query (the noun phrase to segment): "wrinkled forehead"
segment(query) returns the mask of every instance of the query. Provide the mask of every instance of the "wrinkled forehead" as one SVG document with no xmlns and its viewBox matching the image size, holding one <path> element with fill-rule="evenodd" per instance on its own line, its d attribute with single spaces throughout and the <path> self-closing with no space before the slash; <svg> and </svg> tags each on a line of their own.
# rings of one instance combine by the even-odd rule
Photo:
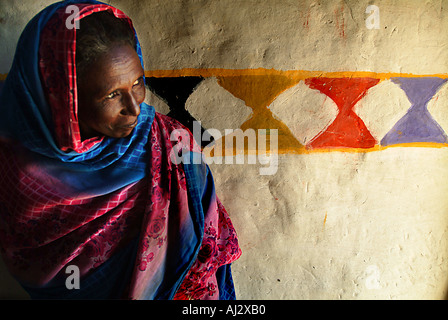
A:
<svg viewBox="0 0 448 320">
<path fill-rule="evenodd" d="M 85 95 L 96 98 L 100 98 L 111 93 L 113 91 L 123 88 L 133 86 L 138 79 L 144 76 L 144 71 L 140 63 L 139 58 L 135 50 L 128 44 L 115 45 L 105 54 L 82 75 L 82 81 L 78 82 L 78 96 L 81 100 L 85 99 Z"/>
</svg>

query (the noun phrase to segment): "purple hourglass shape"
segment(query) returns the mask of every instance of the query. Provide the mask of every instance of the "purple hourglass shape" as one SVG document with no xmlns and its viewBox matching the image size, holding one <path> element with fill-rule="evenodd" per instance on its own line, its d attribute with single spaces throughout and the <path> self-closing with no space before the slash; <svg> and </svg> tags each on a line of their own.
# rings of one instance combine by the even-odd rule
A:
<svg viewBox="0 0 448 320">
<path fill-rule="evenodd" d="M 427 108 L 427 104 L 440 88 L 448 79 L 444 79 L 436 77 L 408 78 L 395 77 L 390 79 L 402 88 L 411 103 L 411 107 L 407 112 L 381 140 L 381 145 L 390 145 L 402 143 L 423 142 L 430 142 L 443 143 L 447 142 L 447 136 L 443 130 L 430 114 Z"/>
</svg>

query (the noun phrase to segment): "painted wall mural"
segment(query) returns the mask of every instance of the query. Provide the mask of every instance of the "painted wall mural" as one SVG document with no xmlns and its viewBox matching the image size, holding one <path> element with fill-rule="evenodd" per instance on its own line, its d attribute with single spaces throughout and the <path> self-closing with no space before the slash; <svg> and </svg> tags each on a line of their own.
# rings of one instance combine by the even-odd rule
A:
<svg viewBox="0 0 448 320">
<path fill-rule="evenodd" d="M 195 119 L 185 107 L 187 100 L 204 79 L 215 78 L 218 85 L 225 89 L 235 97 L 242 100 L 251 110 L 250 116 L 241 124 L 240 129 L 278 129 L 278 153 L 304 153 L 337 150 L 363 152 L 380 150 L 387 147 L 398 146 L 447 147 L 447 135 L 428 110 L 427 105 L 448 80 L 446 75 L 425 76 L 355 72 L 325 73 L 298 71 L 279 71 L 271 69 L 234 70 L 222 69 L 186 69 L 168 71 L 148 71 L 146 81 L 150 90 L 167 103 L 170 109 L 169 114 L 180 121 L 193 131 L 193 121 L 202 119 Z M 273 113 L 270 106 L 280 94 L 299 83 L 303 82 L 309 89 L 333 101 L 338 110 L 334 118 L 305 144 L 301 143 L 279 116 Z M 374 138 L 364 120 L 353 110 L 358 103 L 362 106 L 362 101 L 371 88 L 388 79 L 403 90 L 411 104 L 405 115 L 382 137 Z M 203 141 L 198 141 L 204 148 L 207 143 Z M 201 126 L 201 135 L 207 129 Z M 322 107 L 322 113 L 327 111 Z"/>
<path fill-rule="evenodd" d="M 391 130 L 381 141 L 381 145 L 390 145 L 402 143 L 423 142 L 433 142 L 443 144 L 447 142 L 447 135 L 441 128 L 428 111 L 427 106 L 428 102 L 437 92 L 440 88 L 447 80 L 435 77 L 409 78 L 396 77 L 391 80 L 400 86 L 404 90 L 412 105 L 406 114 Z"/>
</svg>

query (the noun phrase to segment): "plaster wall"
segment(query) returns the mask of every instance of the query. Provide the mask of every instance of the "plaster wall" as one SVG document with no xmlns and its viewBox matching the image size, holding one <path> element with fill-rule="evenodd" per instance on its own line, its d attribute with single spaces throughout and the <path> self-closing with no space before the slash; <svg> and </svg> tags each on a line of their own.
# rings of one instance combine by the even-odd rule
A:
<svg viewBox="0 0 448 320">
<path fill-rule="evenodd" d="M 121 9 L 132 18 L 141 42 L 149 85 L 161 78 L 183 79 L 187 76 L 200 78 L 184 102 L 186 111 L 206 128 L 214 128 L 224 133 L 225 129 L 278 129 L 278 148 L 266 158 L 258 157 L 255 164 L 248 164 L 247 154 L 260 155 L 260 150 L 235 150 L 246 156 L 244 164 L 229 163 L 218 158 L 210 165 L 216 182 L 217 193 L 232 218 L 244 255 L 232 266 L 239 299 L 446 299 L 448 291 L 448 151 L 446 137 L 448 130 L 448 84 L 442 81 L 448 78 L 448 1 L 387 0 L 379 1 L 340 1 L 236 0 L 206 1 L 111 0 L 105 1 Z M 343 119 L 346 138 L 357 134 L 354 144 L 335 145 L 334 139 L 317 146 L 312 143 L 324 134 L 334 134 L 332 125 L 341 113 L 334 99 L 312 86 L 311 81 L 316 78 L 339 79 L 365 78 L 377 80 L 352 107 L 357 125 L 350 125 L 353 113 Z M 16 42 L 26 22 L 40 10 L 55 1 L 20 1 L 0 0 L 0 74 L 6 74 L 11 64 Z M 408 95 L 420 95 L 418 88 L 425 88 L 425 81 L 409 90 L 403 84 L 407 79 L 443 79 L 424 103 L 431 120 L 424 122 L 438 134 L 416 132 L 416 121 L 409 121 L 401 131 L 400 120 L 409 118 L 414 105 Z M 2 268 L 0 275 L 0 297 L 26 297 Z M 165 98 L 148 89 L 147 102 L 166 114 L 173 110 Z M 349 104 L 348 93 L 361 88 L 355 83 L 337 97 Z M 366 13 L 368 5 L 375 5 L 379 10 L 378 20 L 372 21 L 372 12 Z M 277 169 L 272 174 L 262 175 L 260 169 L 270 165 Z M 343 87 L 328 80 L 327 84 L 337 91 Z M 368 29 L 365 20 L 376 23 L 379 28 Z M 228 159 L 237 160 L 233 152 Z M 218 137 L 215 147 L 223 142 Z"/>
</svg>

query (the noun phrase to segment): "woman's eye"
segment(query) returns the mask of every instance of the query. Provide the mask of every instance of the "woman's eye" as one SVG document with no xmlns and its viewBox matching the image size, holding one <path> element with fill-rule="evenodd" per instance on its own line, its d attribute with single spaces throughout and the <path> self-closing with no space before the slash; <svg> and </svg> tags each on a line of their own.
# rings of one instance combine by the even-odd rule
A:
<svg viewBox="0 0 448 320">
<path fill-rule="evenodd" d="M 135 81 L 133 85 L 134 86 L 136 86 L 142 84 L 143 80 L 143 77 L 141 77 Z"/>
<path fill-rule="evenodd" d="M 106 96 L 106 99 L 111 99 L 115 97 L 115 96 L 119 94 L 115 91 Z"/>
</svg>

